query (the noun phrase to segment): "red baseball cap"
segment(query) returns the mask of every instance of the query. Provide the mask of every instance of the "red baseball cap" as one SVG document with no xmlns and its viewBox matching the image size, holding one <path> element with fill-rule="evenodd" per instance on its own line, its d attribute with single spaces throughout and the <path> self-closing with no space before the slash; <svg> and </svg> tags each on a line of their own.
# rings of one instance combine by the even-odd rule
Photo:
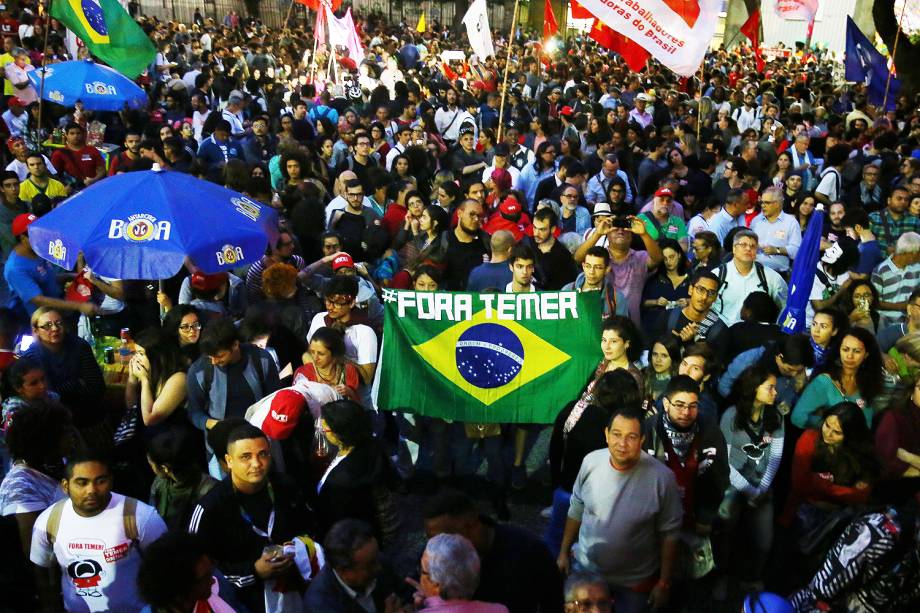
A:
<svg viewBox="0 0 920 613">
<path fill-rule="evenodd" d="M 353 258 L 349 254 L 345 253 L 341 253 L 335 257 L 332 263 L 332 271 L 334 272 L 342 268 L 354 268 L 355 264 Z"/>
<path fill-rule="evenodd" d="M 273 397 L 269 408 L 261 424 L 261 428 L 266 435 L 272 439 L 281 440 L 288 438 L 297 426 L 300 418 L 307 406 L 307 402 L 304 395 L 292 389 L 281 389 Z"/>
<path fill-rule="evenodd" d="M 562 107 L 560 111 L 559 111 L 561 115 L 568 116 L 573 115 L 574 113 L 574 109 L 570 106 L 567 105 Z"/>
<path fill-rule="evenodd" d="M 665 187 L 661 187 L 655 192 L 654 197 L 666 197 L 673 198 L 673 193 L 670 189 Z"/>
<path fill-rule="evenodd" d="M 517 200 L 511 197 L 507 197 L 500 205 L 499 210 L 501 214 L 508 217 L 512 217 L 521 214 L 521 205 L 517 201 Z"/>
<path fill-rule="evenodd" d="M 28 213 L 24 213 L 15 217 L 12 223 L 12 233 L 14 237 L 18 237 L 27 231 L 28 226 L 38 218 L 34 214 Z"/>
<path fill-rule="evenodd" d="M 196 271 L 191 275 L 190 284 L 192 288 L 202 291 L 216 291 L 228 278 L 228 273 L 222 272 L 211 274 L 206 274 L 200 271 Z"/>
</svg>

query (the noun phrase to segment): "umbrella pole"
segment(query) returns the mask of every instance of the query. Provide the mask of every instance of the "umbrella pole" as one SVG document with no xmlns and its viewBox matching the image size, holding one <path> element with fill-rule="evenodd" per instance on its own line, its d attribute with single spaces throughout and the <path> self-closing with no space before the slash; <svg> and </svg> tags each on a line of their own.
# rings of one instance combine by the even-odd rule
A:
<svg viewBox="0 0 920 613">
<path fill-rule="evenodd" d="M 158 282 L 158 293 L 163 293 L 164 289 L 164 282 L 161 278 Z M 166 314 L 165 308 L 161 305 L 159 306 L 160 316 L 160 320 L 162 321 Z"/>
<path fill-rule="evenodd" d="M 50 30 L 51 11 L 54 0 L 48 0 L 48 5 L 45 13 L 48 17 L 47 22 L 45 25 L 44 39 L 42 51 L 41 78 L 40 82 L 39 103 L 37 126 L 37 140 L 39 150 L 42 146 L 41 138 L 44 95 L 45 75 L 44 70 L 47 60 L 47 54 L 48 38 Z"/>
</svg>

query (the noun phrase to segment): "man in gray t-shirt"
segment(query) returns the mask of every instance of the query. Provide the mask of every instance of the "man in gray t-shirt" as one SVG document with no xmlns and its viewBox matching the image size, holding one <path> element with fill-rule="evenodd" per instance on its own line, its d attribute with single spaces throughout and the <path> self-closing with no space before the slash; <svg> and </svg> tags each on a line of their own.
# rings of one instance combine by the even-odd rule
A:
<svg viewBox="0 0 920 613">
<path fill-rule="evenodd" d="M 675 477 L 667 467 L 642 451 L 641 412 L 626 408 L 615 411 L 605 433 L 608 449 L 591 452 L 584 459 L 574 486 L 560 554 L 557 562 L 564 573 L 573 567 L 569 556 L 574 555 L 574 566 L 600 574 L 612 587 L 618 611 L 646 611 L 649 604 L 653 609 L 665 607 L 669 594 L 671 577 L 677 550 L 677 537 L 682 521 L 682 505 Z"/>
</svg>

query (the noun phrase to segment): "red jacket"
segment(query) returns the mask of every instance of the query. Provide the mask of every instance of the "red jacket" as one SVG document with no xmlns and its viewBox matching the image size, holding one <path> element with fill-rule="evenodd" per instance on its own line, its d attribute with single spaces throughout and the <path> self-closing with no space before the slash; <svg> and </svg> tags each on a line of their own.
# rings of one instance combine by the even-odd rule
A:
<svg viewBox="0 0 920 613">
<path fill-rule="evenodd" d="M 804 432 L 797 442 L 793 458 L 792 473 L 792 485 L 785 509 L 778 523 L 787 526 L 792 526 L 798 507 L 804 502 L 823 502 L 843 505 L 864 503 L 869 499 L 871 488 L 862 489 L 834 484 L 832 476 L 822 473 L 813 472 L 812 468 L 820 430 L 810 429 Z"/>
</svg>

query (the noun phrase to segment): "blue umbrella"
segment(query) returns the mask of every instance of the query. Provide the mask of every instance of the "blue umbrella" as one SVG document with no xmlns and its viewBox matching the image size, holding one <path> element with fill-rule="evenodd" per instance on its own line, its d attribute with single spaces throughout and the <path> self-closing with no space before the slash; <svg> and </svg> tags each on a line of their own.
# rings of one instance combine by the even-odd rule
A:
<svg viewBox="0 0 920 613">
<path fill-rule="evenodd" d="M 806 310 L 814 281 L 820 255 L 820 246 L 824 214 L 822 210 L 816 210 L 810 218 L 798 252 L 793 264 L 793 268 L 787 292 L 786 305 L 778 320 L 784 333 L 795 334 L 803 331 L 806 323 Z"/>
<path fill-rule="evenodd" d="M 144 108 L 147 104 L 147 95 L 137 84 L 110 67 L 98 64 L 91 60 L 82 60 L 57 63 L 28 72 L 28 77 L 36 90 L 43 93 L 44 99 L 66 106 L 74 106 L 77 101 L 81 101 L 85 109 L 104 111 L 119 111 L 124 109 L 126 105 L 130 108 Z M 43 74 L 45 82 L 43 90 L 41 83 Z"/>
<path fill-rule="evenodd" d="M 69 198 L 56 208 L 29 226 L 29 236 L 33 249 L 42 257 L 68 270 L 75 266 L 79 251 L 83 252 L 88 266 L 101 275 L 112 278 L 152 280 L 169 278 L 179 271 L 187 257 L 206 274 L 227 271 L 259 259 L 264 253 L 269 240 L 276 241 L 278 220 L 275 211 L 236 192 L 182 173 L 155 169 L 116 175 L 99 182 Z"/>
</svg>

